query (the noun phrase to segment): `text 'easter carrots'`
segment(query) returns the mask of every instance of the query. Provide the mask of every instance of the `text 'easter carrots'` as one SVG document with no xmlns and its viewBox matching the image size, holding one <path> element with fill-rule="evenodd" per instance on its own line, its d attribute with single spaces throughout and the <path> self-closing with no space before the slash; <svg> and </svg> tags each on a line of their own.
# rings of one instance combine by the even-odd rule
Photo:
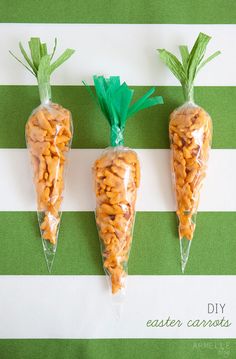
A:
<svg viewBox="0 0 236 359">
<path fill-rule="evenodd" d="M 156 89 L 151 89 L 139 100 L 132 104 L 133 91 L 125 83 L 121 84 L 119 77 L 115 76 L 107 79 L 102 76 L 94 76 L 94 82 L 96 94 L 96 99 L 111 128 L 111 147 L 108 147 L 95 162 L 93 169 L 96 198 L 96 220 L 101 246 L 104 270 L 109 277 L 113 294 L 118 293 L 125 288 L 125 281 L 128 271 L 128 261 L 132 240 L 132 234 L 135 216 L 135 207 L 137 192 L 140 181 L 140 167 L 138 157 L 135 151 L 123 146 L 124 142 L 123 135 L 127 119 L 140 110 L 159 104 L 163 103 L 162 96 L 150 97 Z"/>
<path fill-rule="evenodd" d="M 19 46 L 22 54 L 27 64 L 22 63 L 15 55 L 11 54 L 29 70 L 37 79 L 41 104 L 32 113 L 27 121 L 25 131 L 27 147 L 28 147 L 34 174 L 34 180 L 37 199 L 38 218 L 46 261 L 49 271 L 51 271 L 56 250 L 61 213 L 60 211 L 64 186 L 65 165 L 67 161 L 66 157 L 71 145 L 73 129 L 72 122 L 71 113 L 59 105 L 51 102 L 50 74 L 70 57 L 75 51 L 71 49 L 67 49 L 56 61 L 52 61 L 56 48 L 57 43 L 55 39 L 55 45 L 52 54 L 48 54 L 46 43 L 41 43 L 40 38 L 31 38 L 29 42 L 30 55 L 29 57 L 20 42 Z"/>
<path fill-rule="evenodd" d="M 203 109 L 194 103 L 193 92 L 194 80 L 199 70 L 221 52 L 217 51 L 204 61 L 204 57 L 207 45 L 210 40 L 208 35 L 200 33 L 190 53 L 187 46 L 180 46 L 180 50 L 182 63 L 171 53 L 163 49 L 158 50 L 161 58 L 180 82 L 182 86 L 184 95 L 185 103 L 180 107 L 173 111 L 170 116 L 169 133 L 171 146 L 173 179 L 177 203 L 177 213 L 179 221 L 179 233 L 182 267 L 183 272 L 188 259 L 190 247 L 196 224 L 196 217 L 198 206 L 201 186 L 207 170 L 207 162 L 211 145 L 212 135 L 212 122 L 208 113 Z"/>
</svg>

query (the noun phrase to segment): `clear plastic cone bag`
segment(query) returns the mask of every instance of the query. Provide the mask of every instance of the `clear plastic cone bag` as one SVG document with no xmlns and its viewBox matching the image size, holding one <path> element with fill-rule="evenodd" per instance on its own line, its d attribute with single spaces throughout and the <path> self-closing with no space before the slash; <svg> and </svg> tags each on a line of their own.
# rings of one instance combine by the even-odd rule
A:
<svg viewBox="0 0 236 359">
<path fill-rule="evenodd" d="M 140 182 L 140 167 L 138 157 L 135 151 L 123 146 L 108 147 L 95 162 L 93 168 L 93 173 L 96 197 L 96 222 L 99 235 L 104 270 L 108 278 L 108 281 L 111 288 L 112 294 L 125 293 L 126 281 L 128 273 L 128 262 L 132 241 L 133 230 L 135 218 L 135 206 L 137 194 L 137 190 Z"/>
<path fill-rule="evenodd" d="M 212 123 L 211 118 L 207 112 L 202 108 L 195 104 L 194 99 L 194 82 L 200 70 L 207 64 L 219 55 L 221 51 L 217 51 L 205 58 L 206 53 L 206 49 L 211 37 L 206 34 L 200 32 L 190 51 L 187 45 L 180 45 L 179 47 L 181 58 L 180 60 L 172 53 L 164 49 L 158 49 L 160 57 L 181 84 L 185 102 L 182 106 L 173 111 L 170 116 L 169 133 L 171 146 L 172 170 L 174 189 L 177 205 L 177 214 L 179 221 L 178 229 L 179 233 L 182 272 L 184 272 L 188 259 L 191 245 L 196 225 L 196 218 L 200 195 L 200 190 L 207 171 L 207 166 L 212 137 Z"/>
<path fill-rule="evenodd" d="M 125 82 L 122 83 L 119 76 L 110 76 L 109 78 L 94 75 L 93 78 L 95 90 L 95 95 L 90 87 L 85 84 L 90 94 L 102 112 L 110 127 L 110 145 L 95 162 L 93 168 L 94 183 L 96 198 L 96 209 L 95 216 L 101 247 L 103 266 L 110 288 L 112 302 L 116 317 L 120 318 L 122 306 L 124 302 L 126 291 L 126 281 L 128 273 L 128 262 L 132 241 L 135 216 L 135 208 L 136 200 L 140 179 L 140 169 L 139 160 L 136 152 L 129 148 L 124 146 L 124 132 L 127 120 L 138 112 L 147 108 L 163 103 L 162 96 L 152 96 L 156 88 L 151 88 L 140 98 L 133 103 L 134 90 L 129 88 Z"/>
<path fill-rule="evenodd" d="M 187 102 L 182 106 L 173 111 L 170 116 L 169 131 L 171 147 L 171 162 L 173 182 L 177 206 L 177 214 L 179 222 L 178 228 L 180 243 L 182 266 L 182 271 L 184 271 L 188 258 L 190 248 L 196 225 L 196 218 L 200 195 L 200 190 L 207 171 L 207 167 L 212 138 L 212 120 L 208 113 L 202 108 L 191 102 Z"/>
<path fill-rule="evenodd" d="M 65 171 L 68 160 L 68 155 L 71 145 L 73 130 L 72 120 L 70 111 L 57 104 L 48 101 L 42 104 L 33 111 L 26 124 L 25 133 L 27 146 L 33 170 L 34 184 L 37 201 L 37 212 L 43 247 L 44 252 L 49 272 L 51 271 L 54 258 L 56 252 L 61 215 L 61 208 L 63 197 L 63 193 L 65 185 Z"/>
<path fill-rule="evenodd" d="M 58 236 L 61 214 L 61 207 L 65 182 L 65 167 L 67 163 L 67 156 L 71 146 L 73 131 L 71 113 L 60 105 L 51 102 L 51 92 L 50 79 L 53 72 L 73 55 L 74 49 L 66 49 L 56 60 L 54 57 L 57 46 L 57 39 L 55 39 L 53 50 L 49 52 L 47 44 L 43 42 L 37 37 L 31 37 L 28 42 L 29 54 L 20 41 L 19 47 L 23 60 L 10 51 L 10 54 L 30 72 L 34 76 L 37 81 L 41 105 L 34 110 L 26 123 L 25 130 L 26 143 L 28 148 L 33 169 L 34 183 L 37 200 L 37 207 L 38 219 L 45 257 L 49 272 L 51 272 L 52 267 L 57 247 Z"/>
</svg>

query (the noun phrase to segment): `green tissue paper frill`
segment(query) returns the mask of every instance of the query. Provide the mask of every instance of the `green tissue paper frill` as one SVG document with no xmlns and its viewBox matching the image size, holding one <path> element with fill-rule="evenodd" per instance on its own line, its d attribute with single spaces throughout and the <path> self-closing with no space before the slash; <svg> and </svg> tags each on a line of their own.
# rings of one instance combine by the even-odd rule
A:
<svg viewBox="0 0 236 359">
<path fill-rule="evenodd" d="M 46 103 L 51 100 L 51 92 L 50 77 L 53 72 L 68 59 L 69 59 L 76 50 L 70 49 L 66 49 L 56 60 L 52 62 L 56 50 L 57 44 L 57 39 L 55 39 L 54 47 L 52 53 L 48 55 L 47 44 L 41 42 L 40 38 L 34 37 L 28 42 L 30 53 L 30 55 L 28 55 L 20 41 L 19 46 L 21 53 L 25 60 L 25 64 L 16 56 L 10 51 L 9 51 L 11 55 L 27 69 L 32 75 L 36 77 L 38 83 L 39 93 L 41 103 Z"/>
<path fill-rule="evenodd" d="M 125 81 L 121 84 L 119 76 L 113 76 L 106 78 L 103 76 L 93 76 L 96 95 L 93 92 L 90 87 L 83 82 L 91 95 L 95 100 L 109 124 L 111 129 L 110 139 L 110 143 L 112 147 L 120 146 L 124 144 L 124 136 L 123 136 L 127 119 L 139 111 L 146 108 L 159 104 L 163 104 L 163 98 L 160 96 L 150 97 L 155 92 L 155 88 L 151 88 L 145 95 L 131 105 L 134 93 L 134 90 L 129 88 Z"/>
</svg>

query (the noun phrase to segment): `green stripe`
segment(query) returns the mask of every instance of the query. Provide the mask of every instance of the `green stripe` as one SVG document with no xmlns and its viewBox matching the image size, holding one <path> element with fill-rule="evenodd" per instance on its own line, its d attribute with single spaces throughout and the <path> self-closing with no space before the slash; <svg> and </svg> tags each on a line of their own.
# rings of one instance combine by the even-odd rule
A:
<svg viewBox="0 0 236 359">
<path fill-rule="evenodd" d="M 176 218 L 174 213 L 168 212 L 138 212 L 136 218 L 133 245 L 129 262 L 129 273 L 135 275 L 181 275 L 180 265 L 179 242 L 177 236 Z M 236 213 L 228 212 L 207 212 L 198 214 L 197 227 L 194 239 L 191 248 L 191 253 L 185 274 L 200 275 L 236 275 L 236 263 L 235 259 L 236 247 L 235 235 L 236 231 Z M 47 274 L 47 271 L 41 244 L 36 216 L 35 212 L 0 212 L 1 249 L 0 254 L 0 274 L 33 274 Z M 78 275 L 98 275 L 103 274 L 101 262 L 100 248 L 94 221 L 94 214 L 90 212 L 64 212 L 62 219 L 58 248 L 53 269 L 53 274 Z"/>
<path fill-rule="evenodd" d="M 73 115 L 75 130 L 73 144 L 73 148 L 103 148 L 109 145 L 109 128 L 106 120 L 104 119 L 96 105 L 88 93 L 85 87 L 81 86 L 53 86 L 53 100 L 61 104 L 71 110 Z M 168 129 L 168 118 L 171 111 L 182 103 L 183 99 L 181 87 L 158 87 L 156 92 L 164 97 L 165 104 L 148 109 L 137 114 L 134 118 L 129 120 L 126 127 L 125 138 L 125 144 L 133 148 L 169 148 Z M 38 91 L 36 87 L 28 86 L 0 86 L 0 148 L 24 148 L 25 144 L 24 129 L 25 123 L 31 111 L 39 104 Z M 195 91 L 197 102 L 207 110 L 211 114 L 214 124 L 214 131 L 213 148 L 236 148 L 236 139 L 233 135 L 236 131 L 236 122 L 235 118 L 236 110 L 236 101 L 232 101 L 236 96 L 236 87 L 197 87 Z M 140 96 L 150 88 L 140 86 L 135 88 L 136 96 Z"/>
<path fill-rule="evenodd" d="M 197 0 L 193 1 L 187 0 L 170 0 L 166 1 L 158 0 L 148 0 L 144 1 L 140 0 L 118 0 L 101 0 L 97 1 L 91 0 L 67 0 L 66 7 L 64 0 L 51 1 L 45 0 L 16 0 L 12 1 L 6 0 L 1 0 L 0 5 L 0 22 L 21 22 L 38 23 L 128 23 L 132 24 L 137 23 L 159 23 L 163 24 L 167 23 L 182 24 L 218 24 L 216 23 L 225 24 L 235 23 L 236 4 L 234 0 L 207 0 Z"/>
<path fill-rule="evenodd" d="M 23 340 L 24 339 L 17 340 L 0 340 L 0 353 L 1 359 L 81 359 L 128 359 L 132 357 L 136 359 L 141 359 L 145 358 L 154 359 L 220 359 L 234 359 L 236 354 L 236 339 L 98 339 L 92 340 L 80 339 L 82 340 L 74 339 L 61 340 L 53 339 L 39 339 L 35 340 L 31 339 Z"/>
</svg>

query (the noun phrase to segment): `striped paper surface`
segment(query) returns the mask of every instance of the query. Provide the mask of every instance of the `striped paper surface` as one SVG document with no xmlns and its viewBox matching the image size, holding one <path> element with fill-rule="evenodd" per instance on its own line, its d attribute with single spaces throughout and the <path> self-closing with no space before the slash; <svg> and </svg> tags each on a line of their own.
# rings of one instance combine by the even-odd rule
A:
<svg viewBox="0 0 236 359">
<path fill-rule="evenodd" d="M 236 314 L 235 307 L 236 267 L 236 191 L 235 186 L 236 164 L 236 73 L 235 26 L 236 4 L 234 0 L 162 1 L 142 0 L 98 1 L 11 1 L 1 0 L 0 5 L 0 43 L 1 47 L 0 66 L 0 216 L 0 358 L 73 358 L 86 359 L 144 357 L 169 359 L 192 358 L 236 358 Z M 128 122 L 125 137 L 126 145 L 136 149 L 141 160 L 142 180 L 138 201 L 133 243 L 129 263 L 129 276 L 126 301 L 122 319 L 115 319 L 102 268 L 100 250 L 93 213 L 94 202 L 90 169 L 93 161 L 109 143 L 109 128 L 81 83 L 82 79 L 90 83 L 92 74 L 118 75 L 134 88 L 137 98 L 154 84 L 158 94 L 163 96 L 165 104 L 141 112 Z M 29 114 L 39 103 L 37 88 L 33 77 L 8 54 L 9 49 L 18 54 L 18 41 L 26 43 L 30 36 L 39 36 L 53 46 L 54 37 L 58 38 L 58 53 L 67 47 L 76 48 L 76 54 L 52 76 L 53 101 L 61 104 L 72 111 L 75 131 L 68 172 L 59 242 L 52 275 L 48 276 L 39 234 L 29 162 L 25 148 L 24 127 Z M 182 102 L 182 93 L 178 83 L 159 59 L 155 49 L 164 47 L 177 54 L 177 45 L 183 43 L 191 46 L 200 30 L 212 36 L 207 55 L 219 49 L 223 54 L 201 71 L 196 82 L 195 100 L 211 114 L 214 126 L 214 136 L 208 174 L 202 193 L 195 235 L 185 276 L 181 274 L 174 201 L 169 168 L 168 114 Z M 231 318 L 232 324 L 229 328 L 190 329 L 185 327 L 159 330 L 147 328 L 146 323 L 151 318 L 175 316 L 184 321 L 192 318 L 207 317 L 206 304 L 213 301 L 227 302 L 225 316 Z"/>
</svg>

